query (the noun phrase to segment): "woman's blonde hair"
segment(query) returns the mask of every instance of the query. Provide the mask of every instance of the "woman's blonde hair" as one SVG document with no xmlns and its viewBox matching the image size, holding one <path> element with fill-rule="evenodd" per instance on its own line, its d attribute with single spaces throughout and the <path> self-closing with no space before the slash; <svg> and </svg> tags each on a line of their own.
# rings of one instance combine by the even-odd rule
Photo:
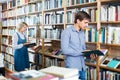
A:
<svg viewBox="0 0 120 80">
<path fill-rule="evenodd" d="M 17 27 L 17 31 L 19 31 L 23 28 L 21 27 L 27 26 L 28 28 L 28 24 L 24 22 L 20 22 L 22 23 L 19 23 Z"/>
</svg>

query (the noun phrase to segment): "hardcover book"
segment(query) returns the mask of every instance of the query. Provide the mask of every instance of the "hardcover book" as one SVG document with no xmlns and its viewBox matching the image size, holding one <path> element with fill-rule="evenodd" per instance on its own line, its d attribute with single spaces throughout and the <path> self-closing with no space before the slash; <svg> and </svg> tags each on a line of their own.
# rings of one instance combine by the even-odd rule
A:
<svg viewBox="0 0 120 80">
<path fill-rule="evenodd" d="M 109 63 L 106 65 L 111 68 L 116 68 L 120 63 L 120 61 L 114 60 L 112 58 L 111 62 L 110 60 Z"/>
<path fill-rule="evenodd" d="M 90 57 L 91 54 L 94 54 L 98 56 L 104 56 L 107 52 L 109 50 L 105 49 L 107 50 L 104 49 L 100 49 L 102 50 L 86 50 L 82 52 L 83 54 L 83 56 L 88 57 Z"/>
<path fill-rule="evenodd" d="M 32 47 L 36 46 L 36 43 L 29 43 L 24 46 L 30 47 Z"/>
</svg>

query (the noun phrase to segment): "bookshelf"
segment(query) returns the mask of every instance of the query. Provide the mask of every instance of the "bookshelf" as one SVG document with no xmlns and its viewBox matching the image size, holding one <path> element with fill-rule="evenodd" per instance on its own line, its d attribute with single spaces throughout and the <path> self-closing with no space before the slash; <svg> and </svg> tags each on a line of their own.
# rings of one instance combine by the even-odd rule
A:
<svg viewBox="0 0 120 80">
<path fill-rule="evenodd" d="M 107 35 L 108 37 L 108 34 L 112 28 L 110 27 L 113 27 L 119 30 L 120 20 L 120 16 L 118 15 L 111 18 L 109 14 L 113 14 L 114 15 L 115 13 L 108 12 L 106 15 L 106 11 L 110 11 L 112 9 L 114 10 L 111 12 L 114 12 L 117 5 L 118 13 L 119 15 L 120 11 L 120 6 L 116 4 L 120 2 L 119 0 L 88 0 L 91 2 L 88 2 L 85 0 L 86 2 L 78 2 L 83 0 L 29 0 L 17 0 L 17 2 L 14 2 L 14 0 L 6 3 L 2 4 L 2 8 L 3 8 L 1 12 L 2 14 L 2 41 L 1 47 L 2 49 L 2 53 L 5 53 L 5 56 L 7 56 L 5 60 L 7 65 L 9 65 L 11 70 L 13 69 L 12 65 L 14 64 L 13 62 L 9 62 L 8 60 L 13 58 L 11 42 L 12 36 L 10 36 L 14 33 L 16 25 L 20 22 L 23 21 L 27 22 L 29 25 L 28 32 L 27 30 L 28 40 L 30 41 L 34 41 L 41 45 L 42 47 L 38 53 L 39 53 L 41 57 L 41 64 L 37 65 L 42 67 L 39 68 L 41 68 L 47 67 L 55 64 L 51 64 L 58 60 L 61 67 L 62 66 L 64 65 L 64 58 L 63 56 L 51 55 L 52 52 L 48 52 L 51 48 L 52 46 L 52 50 L 59 49 L 60 49 L 60 35 L 63 29 L 67 28 L 69 25 L 73 25 L 74 16 L 76 11 L 80 10 L 84 10 L 88 12 L 91 16 L 91 21 L 89 24 L 89 30 L 86 30 L 86 36 L 88 36 L 88 33 L 91 34 L 87 31 L 93 31 L 95 32 L 97 37 L 95 37 L 95 35 L 91 38 L 87 37 L 86 43 L 87 49 L 97 49 L 106 48 L 109 50 L 108 53 L 109 56 L 120 56 L 119 54 L 120 48 L 119 50 L 120 45 L 119 41 L 115 42 L 116 38 L 111 43 L 112 38 L 111 37 L 106 38 L 105 35 Z M 86 61 L 86 65 L 91 66 L 96 68 L 96 73 L 100 73 L 100 69 L 108 70 L 112 72 L 116 72 L 119 73 L 120 71 L 119 69 L 114 69 L 107 67 L 101 65 L 98 57 L 96 61 L 97 62 L 96 64 L 88 63 Z M 109 31 L 105 32 L 104 36 L 101 36 L 104 30 L 108 29 L 109 27 Z M 34 56 L 34 51 L 29 50 L 30 53 L 33 58 Z M 97 74 L 97 80 L 100 80 L 100 76 L 101 75 Z M 46 65 L 47 61 L 51 61 L 50 65 Z M 110 36 L 114 35 L 113 34 L 109 34 L 109 37 Z M 116 19 L 114 18 L 117 17 Z M 36 64 L 38 63 L 33 63 Z"/>
<path fill-rule="evenodd" d="M 2 35 L 2 20 L 0 16 L 0 44 L 1 46 L 1 41 Z M 2 10 L 2 4 L 0 4 L 0 13 Z M 0 48 L 0 53 L 1 51 L 1 47 Z M 1 12 L 0 14 L 1 16 Z"/>
</svg>

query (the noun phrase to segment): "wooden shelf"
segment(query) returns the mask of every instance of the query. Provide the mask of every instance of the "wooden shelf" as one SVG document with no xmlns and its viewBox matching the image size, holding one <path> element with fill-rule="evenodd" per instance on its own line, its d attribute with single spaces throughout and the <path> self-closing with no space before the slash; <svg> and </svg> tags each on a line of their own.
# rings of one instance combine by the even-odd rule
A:
<svg viewBox="0 0 120 80">
<path fill-rule="evenodd" d="M 89 25 L 97 25 L 97 22 L 89 22 Z M 74 25 L 74 23 L 66 23 L 66 25 Z"/>
<path fill-rule="evenodd" d="M 85 63 L 87 66 L 96 67 L 96 65 L 92 63 L 85 62 Z"/>
<path fill-rule="evenodd" d="M 73 5 L 65 7 L 68 9 L 80 8 L 93 6 L 97 6 L 97 2 L 89 2 L 91 3 L 86 3 Z"/>
<path fill-rule="evenodd" d="M 29 5 L 27 4 L 29 3 L 24 3 L 26 4 L 16 5 L 16 9 L 17 8 L 25 6 Z"/>
<path fill-rule="evenodd" d="M 117 72 L 120 73 L 120 69 L 115 69 L 104 66 L 100 66 L 100 68 L 108 70 L 113 72 Z"/>
<path fill-rule="evenodd" d="M 101 24 L 120 24 L 120 21 L 109 21 L 105 22 L 101 21 Z"/>
<path fill-rule="evenodd" d="M 53 12 L 64 10 L 64 8 L 53 8 L 55 9 L 44 10 L 44 12 L 50 12 L 55 11 Z"/>
<path fill-rule="evenodd" d="M 17 8 L 15 7 L 13 7 L 6 10 L 10 11 L 8 10 L 13 10 Z"/>
<path fill-rule="evenodd" d="M 43 0 L 34 0 L 36 1 L 31 1 L 27 3 L 29 4 L 34 4 Z"/>
<path fill-rule="evenodd" d="M 50 53 L 46 54 L 43 54 L 47 57 L 55 58 L 59 59 L 64 60 L 63 56 L 62 55 L 58 56 L 57 55 L 53 55 Z"/>
<path fill-rule="evenodd" d="M 105 44 L 101 43 L 101 45 L 114 47 L 120 47 L 120 44 L 107 44 L 103 43 Z"/>
<path fill-rule="evenodd" d="M 120 0 L 101 0 L 102 5 L 103 4 L 107 4 L 112 3 L 112 4 L 120 2 Z"/>
<path fill-rule="evenodd" d="M 65 26 L 63 25 L 65 24 L 61 23 L 56 24 L 58 23 L 54 24 L 44 24 L 44 26 Z"/>
<path fill-rule="evenodd" d="M 40 14 L 42 13 L 42 11 L 38 11 L 40 12 L 36 11 L 34 12 L 29 12 L 28 15 L 29 17 L 29 15 Z"/>
</svg>

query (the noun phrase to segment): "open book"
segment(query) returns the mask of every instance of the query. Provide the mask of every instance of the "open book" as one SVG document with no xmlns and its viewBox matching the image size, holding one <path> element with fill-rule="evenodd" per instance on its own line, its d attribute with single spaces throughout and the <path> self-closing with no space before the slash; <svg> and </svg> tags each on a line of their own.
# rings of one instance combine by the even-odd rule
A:
<svg viewBox="0 0 120 80">
<path fill-rule="evenodd" d="M 24 46 L 31 47 L 37 46 L 36 45 L 36 43 L 28 43 Z"/>
<path fill-rule="evenodd" d="M 91 54 L 94 54 L 98 56 L 103 56 L 109 51 L 106 49 L 102 49 L 100 50 L 86 50 L 82 52 L 83 54 L 83 56 L 88 57 L 90 57 Z"/>
</svg>

